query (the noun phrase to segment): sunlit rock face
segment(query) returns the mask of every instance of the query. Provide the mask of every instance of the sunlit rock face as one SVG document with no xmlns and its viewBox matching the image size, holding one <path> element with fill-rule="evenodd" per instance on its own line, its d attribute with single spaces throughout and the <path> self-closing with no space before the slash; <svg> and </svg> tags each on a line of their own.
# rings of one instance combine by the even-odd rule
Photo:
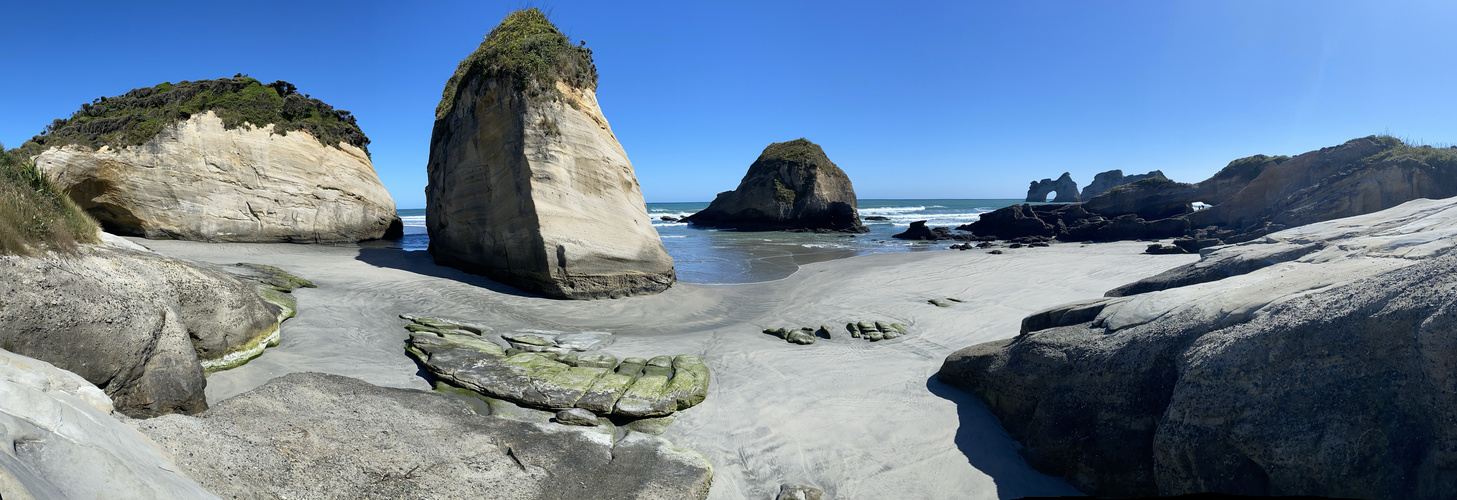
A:
<svg viewBox="0 0 1457 500">
<path fill-rule="evenodd" d="M 610 298 L 661 292 L 676 282 L 672 261 L 653 227 L 633 168 L 600 109 L 595 94 L 595 72 L 588 83 L 574 84 L 559 79 L 547 88 L 530 87 L 508 74 L 490 74 L 470 64 L 521 34 L 508 29 L 514 18 L 508 18 L 462 66 L 461 72 L 447 84 L 447 97 L 437 112 L 428 167 L 427 220 L 431 253 L 438 262 L 550 297 L 576 299 Z M 562 37 L 549 23 L 522 28 L 542 30 L 546 36 Z"/>
<path fill-rule="evenodd" d="M 36 166 L 56 185 L 111 232 L 126 235 L 217 242 L 351 242 L 380 238 L 401 228 L 393 200 L 379 180 L 368 155 L 361 149 L 344 143 L 327 147 L 303 130 L 278 135 L 271 125 L 228 129 L 211 110 L 175 124 L 140 146 L 88 148 L 69 146 L 47 149 L 36 158 Z"/>
</svg>

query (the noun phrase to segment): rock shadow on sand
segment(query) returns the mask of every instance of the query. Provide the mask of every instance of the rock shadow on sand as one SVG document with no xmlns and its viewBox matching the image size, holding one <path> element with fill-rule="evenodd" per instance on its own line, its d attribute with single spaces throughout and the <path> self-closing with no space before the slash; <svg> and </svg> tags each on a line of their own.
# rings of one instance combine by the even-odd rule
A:
<svg viewBox="0 0 1457 500">
<path fill-rule="evenodd" d="M 927 381 L 926 387 L 933 395 L 951 401 L 957 405 L 959 425 L 955 438 L 955 444 L 967 458 L 971 466 L 991 477 L 997 488 L 997 497 L 1002 500 L 1036 497 L 1084 496 L 1060 478 L 1046 475 L 1032 469 L 1018 452 L 1020 445 L 1007 434 L 999 420 L 979 398 L 943 383 L 933 375 Z"/>
<path fill-rule="evenodd" d="M 396 248 L 379 248 L 361 247 L 355 260 L 367 263 L 376 267 L 396 269 L 430 277 L 450 280 L 486 289 L 498 293 L 523 297 L 540 298 L 544 296 L 527 292 L 512 286 L 500 283 L 484 276 L 471 274 L 457 269 L 436 264 L 433 257 L 426 251 L 408 251 Z"/>
</svg>

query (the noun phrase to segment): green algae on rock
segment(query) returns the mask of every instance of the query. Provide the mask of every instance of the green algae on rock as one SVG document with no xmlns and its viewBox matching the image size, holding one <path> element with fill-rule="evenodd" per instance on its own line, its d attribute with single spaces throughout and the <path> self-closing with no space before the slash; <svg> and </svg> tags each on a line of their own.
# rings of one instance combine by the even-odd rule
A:
<svg viewBox="0 0 1457 500">
<path fill-rule="evenodd" d="M 613 357 L 600 354 L 577 355 L 543 352 L 511 351 L 475 335 L 442 331 L 412 333 L 405 350 L 442 383 L 525 406 L 550 410 L 581 408 L 603 415 L 613 415 L 628 418 L 661 417 L 696 405 L 706 399 L 710 378 L 709 370 L 701 357 L 688 355 L 655 357 L 651 359 L 628 358 L 619 363 Z"/>
</svg>

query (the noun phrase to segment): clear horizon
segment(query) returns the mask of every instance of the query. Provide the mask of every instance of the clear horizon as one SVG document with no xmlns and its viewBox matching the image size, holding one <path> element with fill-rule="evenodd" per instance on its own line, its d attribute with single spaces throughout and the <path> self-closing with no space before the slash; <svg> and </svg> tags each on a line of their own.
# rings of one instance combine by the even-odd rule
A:
<svg viewBox="0 0 1457 500">
<path fill-rule="evenodd" d="M 126 6 L 102 2 L 26 3 L 8 7 L 12 21 L 0 38 L 12 76 L 0 82 L 0 142 L 13 148 L 90 100 L 160 83 L 228 77 L 241 72 L 267 82 L 280 79 L 356 117 L 370 139 L 374 165 L 399 207 L 424 207 L 425 165 L 435 104 L 455 67 L 509 11 L 541 6 L 568 36 L 593 48 L 600 77 L 597 97 L 632 162 L 649 203 L 705 202 L 737 185 L 748 166 L 767 144 L 807 136 L 849 174 L 861 199 L 1021 199 L 1029 182 L 1070 172 L 1081 188 L 1098 172 L 1118 168 L 1129 174 L 1160 170 L 1179 182 L 1201 181 L 1234 159 L 1255 154 L 1297 154 L 1384 132 L 1420 143 L 1457 143 L 1456 101 L 1443 98 L 1457 82 L 1457 69 L 1442 63 L 1457 47 L 1446 26 L 1457 5 L 1437 2 L 1107 2 L 925 3 L 912 8 L 871 2 L 737 3 L 730 5 L 576 2 L 397 5 L 373 2 L 290 4 L 288 11 L 252 16 L 232 6 L 204 4 Z"/>
</svg>

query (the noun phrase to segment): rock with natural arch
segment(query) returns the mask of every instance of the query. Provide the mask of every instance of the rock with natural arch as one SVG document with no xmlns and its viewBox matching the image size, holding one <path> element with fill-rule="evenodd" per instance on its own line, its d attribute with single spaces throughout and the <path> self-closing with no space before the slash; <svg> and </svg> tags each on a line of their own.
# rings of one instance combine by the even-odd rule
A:
<svg viewBox="0 0 1457 500">
<path fill-rule="evenodd" d="M 1055 192 L 1057 196 L 1051 201 L 1058 203 L 1068 203 L 1080 201 L 1077 183 L 1072 180 L 1069 172 L 1065 172 L 1055 180 L 1045 178 L 1040 181 L 1034 181 L 1030 183 L 1025 202 L 1043 202 L 1048 201 L 1048 195 Z"/>
</svg>

